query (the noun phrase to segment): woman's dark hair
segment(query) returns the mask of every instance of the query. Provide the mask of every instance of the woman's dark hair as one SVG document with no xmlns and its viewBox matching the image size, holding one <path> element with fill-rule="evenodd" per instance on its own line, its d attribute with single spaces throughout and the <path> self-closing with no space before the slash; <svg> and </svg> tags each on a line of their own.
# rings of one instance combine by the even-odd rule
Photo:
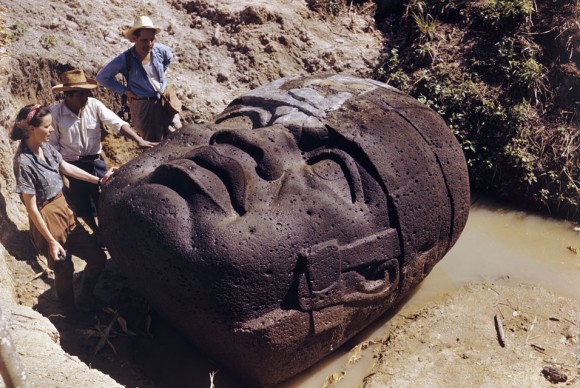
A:
<svg viewBox="0 0 580 388">
<path fill-rule="evenodd" d="M 51 114 L 50 108 L 47 106 L 42 106 L 34 104 L 29 104 L 22 108 L 19 112 L 16 118 L 16 121 L 11 131 L 10 136 L 11 140 L 24 140 L 28 138 L 28 126 L 38 127 L 46 115 Z"/>
</svg>

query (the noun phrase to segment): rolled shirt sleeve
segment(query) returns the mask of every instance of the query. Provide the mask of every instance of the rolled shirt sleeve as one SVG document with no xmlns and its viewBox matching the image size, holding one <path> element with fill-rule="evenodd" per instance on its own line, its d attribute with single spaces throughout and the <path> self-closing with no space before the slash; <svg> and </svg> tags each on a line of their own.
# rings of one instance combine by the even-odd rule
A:
<svg viewBox="0 0 580 388">
<path fill-rule="evenodd" d="M 161 88 L 164 90 L 167 86 L 166 73 L 169 67 L 173 60 L 173 54 L 170 48 L 162 44 L 156 44 L 153 51 L 154 57 L 154 65 L 158 66 L 157 68 L 159 73 L 159 65 L 161 66 L 163 71 L 159 74 L 161 83 Z"/>
<path fill-rule="evenodd" d="M 19 194 L 25 194 L 36 195 L 36 191 L 34 183 L 35 179 L 34 175 L 29 167 L 25 165 L 17 164 L 14 169 L 14 173 L 16 178 L 16 192 Z"/>
<path fill-rule="evenodd" d="M 160 44 L 159 45 L 159 51 L 163 59 L 162 58 L 163 68 L 165 72 L 166 72 L 173 60 L 173 54 L 170 48 L 164 45 Z"/>
<path fill-rule="evenodd" d="M 120 73 L 123 74 L 127 73 L 126 64 L 125 53 L 123 53 L 114 58 L 97 73 L 96 78 L 97 82 L 113 92 L 117 94 L 122 95 L 128 88 L 116 79 L 116 75 Z"/>
<path fill-rule="evenodd" d="M 113 131 L 115 135 L 119 135 L 121 129 L 123 125 L 129 125 L 126 121 L 122 120 L 117 114 L 108 108 L 100 101 L 95 99 L 94 101 L 97 114 L 102 124 Z"/>
</svg>

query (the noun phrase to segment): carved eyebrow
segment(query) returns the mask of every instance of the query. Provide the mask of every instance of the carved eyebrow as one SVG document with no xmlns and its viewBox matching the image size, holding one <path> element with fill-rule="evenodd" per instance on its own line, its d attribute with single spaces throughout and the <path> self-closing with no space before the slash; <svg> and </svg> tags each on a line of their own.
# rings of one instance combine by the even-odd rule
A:
<svg viewBox="0 0 580 388">
<path fill-rule="evenodd" d="M 306 154 L 306 162 L 308 165 L 312 165 L 321 160 L 327 159 L 331 159 L 337 162 L 341 167 L 349 184 L 351 195 L 351 199 L 353 203 L 364 201 L 364 190 L 361 176 L 357 164 L 351 155 L 341 149 L 333 148 L 327 149 L 319 149 Z"/>
<path fill-rule="evenodd" d="M 244 152 L 252 158 L 256 164 L 256 172 L 260 178 L 269 181 L 273 181 L 278 179 L 283 176 L 287 166 L 283 157 L 280 153 L 280 149 L 287 147 L 294 149 L 297 153 L 299 150 L 296 145 L 294 138 L 281 131 L 275 130 L 268 133 L 258 132 L 261 129 L 257 128 L 249 131 L 241 132 L 233 130 L 224 129 L 217 132 L 210 138 L 210 145 L 223 144 L 230 145 Z M 275 146 L 280 143 L 281 147 Z"/>
<path fill-rule="evenodd" d="M 264 152 L 261 147 L 249 141 L 244 137 L 240 136 L 237 133 L 227 130 L 217 132 L 210 137 L 209 143 L 210 145 L 221 144 L 228 144 L 240 149 L 249 155 L 256 163 L 257 165 L 261 164 L 264 157 Z"/>
</svg>

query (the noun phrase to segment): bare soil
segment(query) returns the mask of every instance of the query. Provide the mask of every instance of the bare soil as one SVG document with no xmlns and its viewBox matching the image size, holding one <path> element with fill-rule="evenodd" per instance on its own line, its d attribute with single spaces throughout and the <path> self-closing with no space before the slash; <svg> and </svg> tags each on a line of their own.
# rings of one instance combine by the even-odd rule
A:
<svg viewBox="0 0 580 388">
<path fill-rule="evenodd" d="M 547 387 L 560 383 L 566 386 L 578 386 L 580 382 L 579 367 L 580 349 L 577 338 L 580 334 L 578 300 L 557 295 L 541 287 L 500 281 L 494 283 L 470 284 L 459 291 L 431 303 L 425 308 L 393 318 L 394 328 L 388 332 L 376 351 L 377 361 L 372 373 L 364 381 L 364 387 L 398 387 L 421 386 L 454 387 L 464 386 L 483 387 Z"/>
<path fill-rule="evenodd" d="M 82 67 L 90 77 L 115 54 L 130 46 L 121 36 L 137 15 L 148 14 L 164 28 L 158 39 L 173 48 L 177 57 L 169 73 L 185 106 L 183 122 L 208 122 L 233 99 L 243 92 L 283 76 L 330 71 L 370 77 L 386 41 L 374 25 L 374 2 L 342 6 L 336 17 L 313 12 L 304 1 L 206 1 L 152 0 L 143 2 L 56 0 L 9 0 L 0 4 L 0 79 L 4 86 L 0 92 L 0 324 L 6 326 L 31 386 L 141 387 L 210 386 L 209 373 L 221 367 L 194 350 L 129 287 L 111 260 L 96 292 L 105 307 L 94 314 L 68 314 L 60 309 L 52 289 L 53 277 L 30 243 L 26 214 L 16 195 L 11 166 L 16 145 L 7 138 L 18 108 L 30 102 L 55 103 L 50 87 L 58 82 L 59 69 L 66 65 Z M 393 330 L 372 350 L 377 364 L 360 385 L 365 387 L 402 386 L 550 386 L 558 374 L 566 375 L 566 386 L 578 385 L 579 352 L 578 347 L 579 301 L 554 294 L 539 287 L 507 283 L 502 285 L 476 284 L 407 315 L 393 317 Z M 131 142 L 104 133 L 104 151 L 110 165 L 122 165 L 140 152 Z M 223 370 L 214 378 L 217 388 L 241 386 Z M 118 99 L 100 87 L 95 96 L 118 109 Z M 499 344 L 493 318 L 500 315 L 505 336 L 505 347 Z M 328 385 L 349 373 L 347 369 L 329 377 Z M 75 260 L 76 277 L 82 271 L 83 262 Z M 544 367 L 555 368 L 544 375 Z"/>
</svg>

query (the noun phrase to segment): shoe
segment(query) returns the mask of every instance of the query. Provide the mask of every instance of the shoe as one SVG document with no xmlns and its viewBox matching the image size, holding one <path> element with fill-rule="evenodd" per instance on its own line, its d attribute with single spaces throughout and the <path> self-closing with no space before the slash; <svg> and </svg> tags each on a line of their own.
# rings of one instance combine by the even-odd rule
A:
<svg viewBox="0 0 580 388">
<path fill-rule="evenodd" d="M 58 299 L 58 304 L 64 313 L 68 314 L 73 313 L 77 310 L 77 306 L 75 305 L 74 300 L 66 300 Z"/>
<path fill-rule="evenodd" d="M 93 295 L 82 295 L 77 298 L 76 304 L 76 308 L 80 311 L 88 314 L 93 313 L 100 309 L 102 305 L 101 301 Z"/>
</svg>

